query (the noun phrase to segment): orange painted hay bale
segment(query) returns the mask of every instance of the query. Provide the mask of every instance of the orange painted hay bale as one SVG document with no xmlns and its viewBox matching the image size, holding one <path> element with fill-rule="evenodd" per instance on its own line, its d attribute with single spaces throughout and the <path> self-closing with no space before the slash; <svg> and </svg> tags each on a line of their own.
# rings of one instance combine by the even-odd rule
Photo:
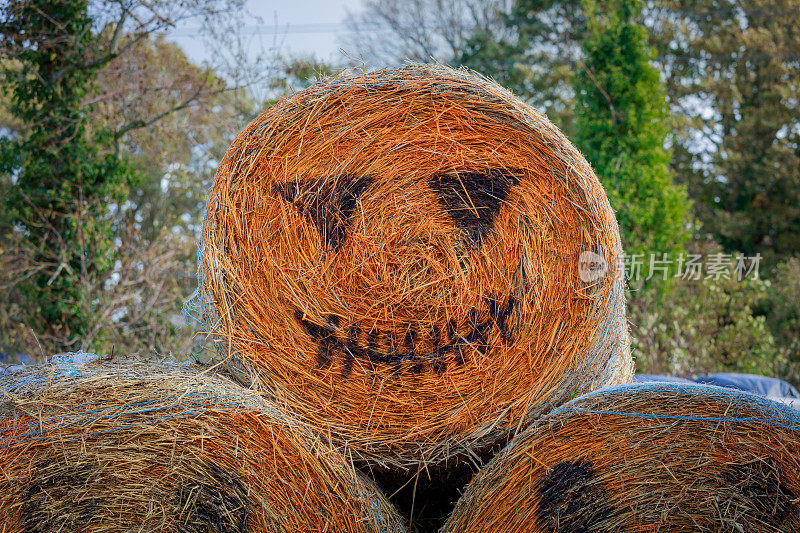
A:
<svg viewBox="0 0 800 533">
<path fill-rule="evenodd" d="M 0 378 L 0 505 L 3 533 L 72 531 L 115 532 L 143 531 L 222 532 L 403 532 L 402 522 L 383 496 L 338 453 L 300 432 L 289 418 L 263 399 L 220 376 L 200 375 L 191 367 L 149 363 L 81 365 L 69 361 L 24 369 Z"/>
<path fill-rule="evenodd" d="M 627 533 L 692 531 L 766 533 L 800 531 L 800 413 L 784 405 L 743 392 L 708 386 L 646 383 L 601 391 L 573 400 L 520 434 L 471 482 L 443 529 L 443 533 L 513 532 L 537 533 L 590 531 Z"/>
<path fill-rule="evenodd" d="M 438 461 L 494 443 L 527 421 L 573 395 L 628 379 L 632 369 L 626 323 L 618 226 L 601 185 L 582 156 L 547 118 L 494 83 L 473 74 L 438 66 L 408 67 L 329 79 L 280 102 L 255 119 L 235 140 L 220 165 L 209 196 L 200 252 L 199 289 L 187 307 L 217 339 L 219 348 L 254 385 L 292 406 L 303 421 L 328 430 L 360 460 L 392 467 Z M 607 272 L 584 271 L 586 257 L 605 264 Z"/>
</svg>

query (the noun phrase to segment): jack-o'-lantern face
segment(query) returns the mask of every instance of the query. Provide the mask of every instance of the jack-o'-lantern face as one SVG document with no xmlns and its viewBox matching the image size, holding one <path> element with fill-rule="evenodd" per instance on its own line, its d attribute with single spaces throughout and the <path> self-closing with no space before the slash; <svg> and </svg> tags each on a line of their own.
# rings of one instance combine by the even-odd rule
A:
<svg viewBox="0 0 800 533">
<path fill-rule="evenodd" d="M 646 533 L 666 531 L 703 531 L 800 532 L 800 470 L 796 467 L 800 449 L 800 426 L 789 408 L 741 392 L 683 385 L 649 383 L 609 389 L 577 399 L 533 423 L 483 469 L 465 490 L 442 531 L 446 533 L 490 533 L 498 531 L 541 533 L 590 531 L 595 532 Z"/>
<path fill-rule="evenodd" d="M 512 341 L 510 318 L 524 278 L 524 271 L 510 263 L 505 270 L 500 264 L 510 243 L 498 239 L 494 226 L 504 202 L 522 174 L 520 170 L 499 168 L 480 171 L 442 171 L 403 182 L 371 176 L 342 176 L 275 183 L 274 194 L 290 208 L 275 204 L 276 213 L 289 218 L 289 237 L 322 261 L 304 265 L 311 282 L 296 290 L 306 291 L 305 298 L 286 302 L 287 308 L 295 307 L 294 317 L 311 340 L 317 344 L 317 365 L 322 368 L 341 364 L 341 374 L 348 378 L 358 360 L 370 366 L 386 364 L 394 371 L 443 373 L 448 364 L 463 365 L 470 351 L 487 351 L 493 330 L 499 338 L 495 341 L 506 345 Z M 486 266 L 513 272 L 511 277 L 483 287 L 481 281 L 491 275 Z M 318 300 L 321 286 L 328 300 L 324 309 L 308 306 L 309 301 Z M 505 260 L 518 261 L 518 252 Z M 331 301 L 338 294 L 341 301 Z"/>
<path fill-rule="evenodd" d="M 556 379 L 570 368 L 585 367 L 594 353 L 596 368 L 604 368 L 613 350 L 595 332 L 625 314 L 616 266 L 621 251 L 616 224 L 601 186 L 584 160 L 547 120 L 497 88 L 455 71 L 414 69 L 331 82 L 297 94 L 260 115 L 235 141 L 221 165 L 210 195 L 201 253 L 201 291 L 208 307 L 207 322 L 226 354 L 260 374 L 267 389 L 290 395 L 295 406 L 320 411 L 320 396 L 344 401 L 327 404 L 334 419 L 347 411 L 365 418 L 358 423 L 380 432 L 383 423 L 367 418 L 375 405 L 374 380 L 396 400 L 414 386 L 415 408 L 444 413 L 476 396 L 474 386 L 489 387 L 496 396 L 493 406 L 476 407 L 471 416 L 480 419 L 495 410 L 531 408 L 531 394 L 552 395 Z M 589 284 L 578 276 L 579 254 L 589 250 L 611 265 L 608 275 Z M 629 360 L 622 318 L 609 336 Z"/>
<path fill-rule="evenodd" d="M 58 364 L 29 367 L 0 378 L 0 508 L 4 513 L 0 525 L 2 533 L 108 532 L 119 533 L 134 531 L 259 533 L 279 531 L 386 533 L 405 531 L 400 518 L 377 488 L 361 476 L 346 458 L 304 431 L 275 405 L 213 373 L 183 365 L 130 362 L 123 364 L 96 362 L 88 365 L 70 358 Z"/>
</svg>

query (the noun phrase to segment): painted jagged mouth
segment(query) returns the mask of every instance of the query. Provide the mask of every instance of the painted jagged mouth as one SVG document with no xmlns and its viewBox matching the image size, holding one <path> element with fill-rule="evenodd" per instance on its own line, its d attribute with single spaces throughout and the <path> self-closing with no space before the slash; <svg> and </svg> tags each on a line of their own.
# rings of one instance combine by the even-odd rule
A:
<svg viewBox="0 0 800 533">
<path fill-rule="evenodd" d="M 438 374 L 445 373 L 448 364 L 447 357 L 454 354 L 453 363 L 457 366 L 463 366 L 469 349 L 485 353 L 489 347 L 489 336 L 495 327 L 499 330 L 503 344 L 508 345 L 514 342 L 509 319 L 517 303 L 515 296 L 509 296 L 502 305 L 495 299 L 487 299 L 488 318 L 480 321 L 477 307 L 470 310 L 466 323 L 460 327 L 453 319 L 443 329 L 437 324 L 431 326 L 422 337 L 414 325 L 406 327 L 403 341 L 404 350 L 386 350 L 381 347 L 392 334 L 373 327 L 366 336 L 366 343 L 362 343 L 362 329 L 357 323 L 345 328 L 341 327 L 339 316 L 332 315 L 325 319 L 325 325 L 320 325 L 307 319 L 301 310 L 295 310 L 295 317 L 305 331 L 317 345 L 316 367 L 320 369 L 330 368 L 336 359 L 342 359 L 341 375 L 346 378 L 351 375 L 354 364 L 367 363 L 373 371 L 378 365 L 391 367 L 391 373 L 400 373 L 405 365 L 411 373 L 419 374 L 429 367 Z M 422 351 L 416 349 L 424 338 L 435 348 Z"/>
</svg>

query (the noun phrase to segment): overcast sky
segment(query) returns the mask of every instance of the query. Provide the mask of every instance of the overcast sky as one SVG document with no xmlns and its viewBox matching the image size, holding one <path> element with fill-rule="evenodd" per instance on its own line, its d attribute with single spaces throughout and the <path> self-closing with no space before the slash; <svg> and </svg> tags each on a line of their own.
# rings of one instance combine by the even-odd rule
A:
<svg viewBox="0 0 800 533">
<path fill-rule="evenodd" d="M 248 38 L 254 50 L 261 48 L 265 50 L 271 49 L 276 43 L 282 52 L 295 54 L 312 55 L 322 59 L 340 58 L 338 37 L 346 30 L 342 23 L 346 15 L 346 8 L 353 12 L 358 11 L 361 0 L 247 0 L 247 9 L 254 17 L 241 30 Z M 194 62 L 202 62 L 209 54 L 198 35 L 197 29 L 198 25 L 195 21 L 170 33 L 170 38 L 178 43 Z"/>
</svg>

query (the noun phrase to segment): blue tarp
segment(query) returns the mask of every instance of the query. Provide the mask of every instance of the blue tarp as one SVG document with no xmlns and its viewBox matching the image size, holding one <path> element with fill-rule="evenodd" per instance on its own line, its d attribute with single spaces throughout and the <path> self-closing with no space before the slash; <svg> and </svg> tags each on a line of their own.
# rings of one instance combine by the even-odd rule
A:
<svg viewBox="0 0 800 533">
<path fill-rule="evenodd" d="M 718 373 L 699 377 L 694 380 L 699 383 L 707 384 L 736 389 L 774 398 L 783 398 L 800 399 L 800 392 L 790 384 L 782 380 L 775 378 L 749 374 L 725 373 Z"/>
<path fill-rule="evenodd" d="M 692 383 L 706 384 L 735 389 L 773 398 L 783 398 L 800 400 L 800 392 L 794 387 L 781 379 L 751 374 L 727 373 L 716 373 L 698 377 L 692 380 L 671 376 L 644 374 L 635 374 L 633 382 Z"/>
</svg>

